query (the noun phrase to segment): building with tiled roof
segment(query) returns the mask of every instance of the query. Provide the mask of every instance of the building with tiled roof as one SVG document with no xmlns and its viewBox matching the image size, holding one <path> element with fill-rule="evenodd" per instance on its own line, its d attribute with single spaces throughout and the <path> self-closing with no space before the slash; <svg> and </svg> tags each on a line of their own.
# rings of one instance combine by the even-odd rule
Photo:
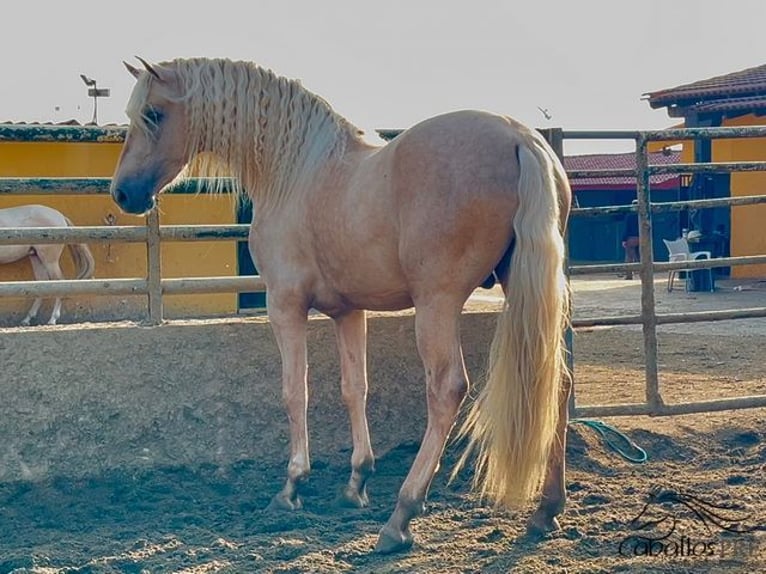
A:
<svg viewBox="0 0 766 574">
<path fill-rule="evenodd" d="M 685 127 L 713 127 L 766 126 L 766 64 L 644 94 L 650 106 L 655 109 L 665 108 L 671 118 L 683 118 Z M 700 210 L 694 217 L 692 223 L 705 236 L 711 236 L 714 230 L 723 228 L 730 236 L 730 249 L 733 256 L 766 254 L 766 235 L 763 231 L 763 223 L 766 219 L 766 204 L 748 206 Z M 682 162 L 766 161 L 766 138 L 741 138 L 714 141 L 704 140 L 684 143 Z M 694 177 L 689 194 L 690 199 L 755 195 L 766 194 L 766 172 L 718 173 Z M 766 265 L 732 267 L 732 275 L 736 277 L 766 277 Z"/>
<path fill-rule="evenodd" d="M 734 117 L 750 114 L 766 114 L 766 64 L 736 72 L 644 94 L 650 106 L 655 109 L 666 106 L 669 116 L 687 118 L 693 114 L 700 115 L 719 114 L 726 117 Z"/>
<path fill-rule="evenodd" d="M 564 166 L 568 173 L 577 170 L 613 170 L 636 169 L 636 155 L 634 151 L 625 153 L 577 155 L 564 157 Z M 576 192 L 580 190 L 610 190 L 623 189 L 635 192 L 637 183 L 635 176 L 628 177 L 622 176 L 571 178 L 572 189 Z M 650 176 L 650 185 L 653 190 L 666 189 L 676 189 L 679 185 L 679 176 L 675 174 L 655 174 Z M 680 151 L 669 149 L 666 151 L 649 153 L 649 164 L 654 165 L 676 164 L 680 162 Z"/>
<path fill-rule="evenodd" d="M 621 243 L 626 218 L 625 214 L 602 214 L 594 216 L 572 218 L 570 222 L 569 243 L 568 249 L 571 260 L 576 263 L 613 262 L 623 261 L 624 253 Z M 578 207 L 598 207 L 630 204 L 636 197 L 636 176 L 607 176 L 603 177 L 570 177 L 570 182 Z M 636 170 L 636 155 L 634 151 L 626 153 L 575 155 L 564 156 L 564 166 L 568 173 L 579 170 Z M 654 259 L 667 261 L 667 253 L 662 238 L 677 238 L 682 226 L 681 218 L 683 214 L 676 212 L 655 213 L 652 224 L 654 249 Z M 677 201 L 683 192 L 678 174 L 655 174 L 649 177 L 653 202 Z M 649 164 L 656 165 L 679 163 L 680 151 L 668 148 L 664 152 L 649 152 Z"/>
</svg>

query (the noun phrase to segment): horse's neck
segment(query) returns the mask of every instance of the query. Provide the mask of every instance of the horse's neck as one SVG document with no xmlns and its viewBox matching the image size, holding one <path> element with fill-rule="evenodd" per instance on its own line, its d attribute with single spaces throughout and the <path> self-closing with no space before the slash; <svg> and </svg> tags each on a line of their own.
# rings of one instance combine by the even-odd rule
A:
<svg viewBox="0 0 766 574">
<path fill-rule="evenodd" d="M 292 200 L 292 196 L 307 188 L 333 166 L 361 136 L 361 132 L 338 114 L 318 96 L 304 89 L 299 83 L 281 78 L 260 69 L 249 69 L 241 72 L 252 75 L 252 81 L 244 92 L 242 88 L 224 89 L 226 101 L 233 103 L 224 108 L 218 104 L 221 94 L 208 95 L 205 91 L 191 103 L 192 108 L 189 145 L 192 153 L 201 159 L 199 170 L 204 176 L 219 177 L 228 172 L 238 178 L 248 195 L 259 202 L 277 203 Z M 235 118 L 227 116 L 223 111 L 236 108 L 243 115 Z M 216 157 L 216 161 L 206 162 L 204 151 Z"/>
<path fill-rule="evenodd" d="M 347 158 L 360 145 L 360 141 L 352 126 L 344 122 L 337 130 L 307 135 L 305 141 L 285 140 L 281 138 L 301 138 L 305 135 L 297 130 L 288 135 L 281 135 L 266 143 L 267 147 L 260 151 L 262 155 L 256 155 L 249 164 L 260 166 L 257 170 L 241 169 L 242 181 L 252 200 L 267 205 L 276 205 L 288 202 L 299 201 L 330 179 L 344 180 L 350 167 Z"/>
<path fill-rule="evenodd" d="M 255 187 L 253 192 L 245 185 L 253 205 L 253 223 L 267 219 L 290 221 L 297 225 L 301 217 L 311 217 L 311 209 L 324 209 L 330 204 L 339 208 L 346 203 L 356 201 L 348 195 L 351 182 L 367 158 L 380 148 L 365 142 L 362 138 L 354 137 L 347 142 L 343 153 L 326 161 L 313 172 L 306 172 L 305 177 L 296 182 L 290 193 L 283 195 L 273 193 L 268 189 Z"/>
</svg>

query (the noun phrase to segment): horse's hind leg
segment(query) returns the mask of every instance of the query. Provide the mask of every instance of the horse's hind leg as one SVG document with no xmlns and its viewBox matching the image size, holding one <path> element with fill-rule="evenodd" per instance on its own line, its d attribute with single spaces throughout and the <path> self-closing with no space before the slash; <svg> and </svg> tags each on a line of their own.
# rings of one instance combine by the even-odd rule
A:
<svg viewBox="0 0 766 574">
<path fill-rule="evenodd" d="M 41 261 L 34 252 L 30 257 L 34 276 L 36 281 L 44 281 L 50 279 L 45 267 Z M 42 297 L 36 297 L 25 318 L 21 321 L 21 325 L 26 326 L 30 325 L 32 320 L 37 316 L 42 303 Z"/>
<path fill-rule="evenodd" d="M 409 527 L 411 519 L 422 513 L 428 488 L 437 469 L 449 433 L 453 425 L 459 408 L 467 391 L 468 383 L 459 339 L 459 317 L 463 302 L 442 301 L 416 307 L 416 324 L 417 346 L 425 367 L 428 417 L 428 422 L 424 437 L 414 462 L 400 490 L 395 510 L 381 531 L 375 551 L 386 553 L 406 549 L 413 543 Z"/>
<path fill-rule="evenodd" d="M 560 393 L 559 417 L 555 440 L 550 451 L 541 499 L 538 507 L 527 523 L 527 532 L 530 536 L 538 537 L 560 528 L 556 516 L 563 512 L 566 501 L 565 474 L 565 456 L 569 401 L 572 384 L 571 378 L 566 374 L 562 378 L 562 385 Z"/>
<path fill-rule="evenodd" d="M 352 432 L 353 450 L 351 458 L 352 473 L 348 484 L 345 488 L 341 502 L 354 507 L 365 507 L 369 504 L 366 489 L 367 480 L 374 470 L 374 457 L 371 445 L 366 414 L 367 383 L 366 360 L 366 317 L 364 311 L 354 311 L 335 320 L 340 358 L 342 399 L 348 410 Z"/>
<path fill-rule="evenodd" d="M 44 267 L 48 279 L 53 280 L 61 280 L 65 278 L 58 263 L 63 249 L 63 245 L 47 245 L 37 248 L 37 255 L 41 263 Z M 62 301 L 60 297 L 56 297 L 51 315 L 47 325 L 55 325 L 60 316 L 61 311 Z"/>
<path fill-rule="evenodd" d="M 290 437 L 290 458 L 287 471 L 288 476 L 283 489 L 274 497 L 269 509 L 297 510 L 303 506 L 298 491 L 300 483 L 307 477 L 310 471 L 310 465 L 307 422 L 307 406 L 308 396 L 307 381 L 306 310 L 286 302 L 282 302 L 279 294 L 275 293 L 269 301 L 269 317 L 280 351 L 282 362 L 282 374 L 283 396 L 288 416 Z"/>
</svg>

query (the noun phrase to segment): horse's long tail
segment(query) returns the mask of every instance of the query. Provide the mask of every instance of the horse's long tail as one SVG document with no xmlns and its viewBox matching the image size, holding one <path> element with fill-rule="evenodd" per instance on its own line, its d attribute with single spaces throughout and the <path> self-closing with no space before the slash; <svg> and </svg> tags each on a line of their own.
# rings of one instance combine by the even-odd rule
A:
<svg viewBox="0 0 766 574">
<path fill-rule="evenodd" d="M 568 183 L 561 163 L 544 140 L 535 134 L 517 148 L 520 167 L 519 207 L 513 223 L 515 242 L 504 303 L 489 354 L 489 368 L 485 385 L 471 408 L 459 435 L 468 436 L 468 447 L 460 459 L 456 473 L 474 450 L 477 455 L 474 480 L 480 493 L 507 507 L 517 507 L 538 495 L 545 476 L 549 452 L 556 433 L 561 376 L 566 376 L 563 335 L 568 316 L 568 289 L 564 273 L 564 246 L 560 218 L 559 190 L 564 185 L 568 194 Z"/>
<path fill-rule="evenodd" d="M 75 264 L 77 271 L 76 279 L 88 279 L 93 277 L 95 268 L 95 262 L 91 252 L 86 244 L 66 244 L 69 250 Z M 73 226 L 73 223 L 67 218 L 65 218 L 68 226 Z"/>
</svg>

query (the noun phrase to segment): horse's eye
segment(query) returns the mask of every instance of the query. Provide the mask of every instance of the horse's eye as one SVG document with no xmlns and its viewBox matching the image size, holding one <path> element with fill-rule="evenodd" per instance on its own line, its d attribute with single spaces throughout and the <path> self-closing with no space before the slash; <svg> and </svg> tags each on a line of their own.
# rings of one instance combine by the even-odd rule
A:
<svg viewBox="0 0 766 574">
<path fill-rule="evenodd" d="M 145 110 L 143 114 L 145 121 L 153 127 L 158 127 L 161 123 L 165 115 L 160 110 L 156 108 L 150 107 Z"/>
</svg>

